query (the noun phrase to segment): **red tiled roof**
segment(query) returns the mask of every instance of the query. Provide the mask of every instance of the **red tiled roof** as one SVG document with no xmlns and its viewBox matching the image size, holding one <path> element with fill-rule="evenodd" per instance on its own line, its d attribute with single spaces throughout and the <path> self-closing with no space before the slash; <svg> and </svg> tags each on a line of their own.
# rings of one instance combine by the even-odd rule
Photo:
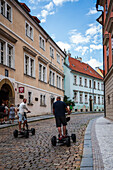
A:
<svg viewBox="0 0 113 170">
<path fill-rule="evenodd" d="M 103 70 L 99 68 L 99 69 L 103 75 Z"/>
<path fill-rule="evenodd" d="M 40 20 L 35 16 L 31 16 L 39 23 L 40 23 Z"/>
<path fill-rule="evenodd" d="M 28 11 L 26 12 L 30 12 L 30 10 L 26 4 L 24 3 L 20 3 L 24 8 L 24 9 Z"/>
<path fill-rule="evenodd" d="M 81 73 L 86 74 L 88 75 L 102 80 L 103 78 L 89 65 L 85 63 L 81 62 L 78 60 L 71 57 L 69 57 L 69 67 L 73 70 Z"/>
</svg>

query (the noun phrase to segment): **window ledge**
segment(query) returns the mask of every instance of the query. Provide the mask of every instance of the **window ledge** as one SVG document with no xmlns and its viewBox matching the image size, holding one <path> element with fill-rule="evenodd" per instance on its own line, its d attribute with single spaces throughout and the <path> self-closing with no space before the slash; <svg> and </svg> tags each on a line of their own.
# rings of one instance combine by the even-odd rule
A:
<svg viewBox="0 0 113 170">
<path fill-rule="evenodd" d="M 47 84 L 47 82 L 45 82 L 39 79 L 40 82 Z"/>
<path fill-rule="evenodd" d="M 27 103 L 27 105 L 32 106 L 33 106 L 33 103 Z"/>
<path fill-rule="evenodd" d="M 8 66 L 4 64 L 0 63 L 0 65 L 4 66 L 10 69 L 15 71 L 16 69 Z"/>
<path fill-rule="evenodd" d="M 24 73 L 25 76 L 30 77 L 34 79 L 36 79 L 36 78 L 31 76 Z"/>
<path fill-rule="evenodd" d="M 48 105 L 44 105 L 40 104 L 40 107 L 46 107 Z"/>
</svg>

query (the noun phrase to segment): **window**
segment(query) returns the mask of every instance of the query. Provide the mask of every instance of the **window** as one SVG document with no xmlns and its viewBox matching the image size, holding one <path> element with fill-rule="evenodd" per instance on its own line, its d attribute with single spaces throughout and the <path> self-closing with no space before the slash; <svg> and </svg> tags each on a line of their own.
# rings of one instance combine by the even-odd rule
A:
<svg viewBox="0 0 113 170">
<path fill-rule="evenodd" d="M 98 104 L 100 104 L 100 95 L 98 98 Z"/>
<path fill-rule="evenodd" d="M 32 102 L 32 92 L 28 92 L 28 104 L 31 104 Z"/>
<path fill-rule="evenodd" d="M 12 10 L 10 5 L 9 7 L 9 5 L 5 0 L 1 0 L 1 6 L 0 4 L 1 8 L 1 14 L 10 21 L 11 21 L 11 16 L 12 18 L 11 14 L 12 16 Z"/>
<path fill-rule="evenodd" d="M 101 88 L 102 92 L 104 89 L 104 85 L 105 84 L 101 83 Z"/>
<path fill-rule="evenodd" d="M 87 87 L 87 79 L 85 79 L 85 87 Z"/>
<path fill-rule="evenodd" d="M 27 21 L 25 24 L 26 34 L 26 36 L 33 40 L 33 28 Z"/>
<path fill-rule="evenodd" d="M 50 69 L 49 76 L 49 84 L 55 86 L 55 73 L 51 70 Z"/>
<path fill-rule="evenodd" d="M 61 90 L 61 78 L 58 74 L 57 76 L 57 88 L 60 88 Z"/>
<path fill-rule="evenodd" d="M 96 96 L 94 96 L 94 104 L 96 104 Z"/>
<path fill-rule="evenodd" d="M 47 78 L 46 73 L 47 75 L 46 71 L 47 72 L 46 70 L 46 66 L 41 63 L 39 63 L 39 80 L 44 81 L 42 82 L 46 82 L 46 76 Z"/>
<path fill-rule="evenodd" d="M 104 97 L 102 97 L 102 105 L 104 105 Z"/>
<path fill-rule="evenodd" d="M 44 97 L 46 96 L 41 94 L 40 97 L 40 104 L 41 106 L 45 106 L 46 104 L 45 100 L 46 98 Z"/>
<path fill-rule="evenodd" d="M 8 44 L 7 51 L 7 65 L 11 68 L 12 67 L 12 63 L 13 53 L 13 47 L 12 47 L 9 45 Z"/>
<path fill-rule="evenodd" d="M 94 80 L 94 89 L 96 89 L 96 82 Z"/>
<path fill-rule="evenodd" d="M 54 50 L 50 45 L 50 57 L 54 58 Z"/>
<path fill-rule="evenodd" d="M 60 56 L 57 52 L 57 61 L 60 65 Z"/>
<path fill-rule="evenodd" d="M 108 104 L 110 104 L 110 95 L 108 95 Z"/>
<path fill-rule="evenodd" d="M 98 81 L 98 90 L 100 90 L 100 83 Z"/>
<path fill-rule="evenodd" d="M 83 103 L 83 94 L 80 94 L 80 103 Z"/>
<path fill-rule="evenodd" d="M 92 85 L 91 84 L 91 80 L 89 80 L 89 87 L 90 89 Z"/>
<path fill-rule="evenodd" d="M 5 76 L 8 77 L 9 75 L 9 73 L 7 69 L 5 69 Z"/>
<path fill-rule="evenodd" d="M 39 43 L 40 49 L 41 47 L 44 51 L 45 49 L 45 41 L 43 37 L 41 36 L 39 36 Z"/>
<path fill-rule="evenodd" d="M 31 76 L 31 77 L 35 77 L 35 60 L 30 56 L 26 54 L 25 53 L 25 57 L 24 70 L 25 68 L 24 72 L 25 74 Z"/>
<path fill-rule="evenodd" d="M 74 102 L 78 102 L 78 96 L 77 92 L 74 92 Z"/>
<path fill-rule="evenodd" d="M 64 79 L 62 79 L 62 88 L 64 91 Z"/>
<path fill-rule="evenodd" d="M 85 103 L 88 103 L 88 96 L 89 95 L 85 94 Z"/>
<path fill-rule="evenodd" d="M 74 76 L 74 84 L 77 85 L 77 76 Z"/>
<path fill-rule="evenodd" d="M 106 51 L 107 57 L 107 72 L 109 69 L 109 48 L 108 46 Z"/>
<path fill-rule="evenodd" d="M 64 59 L 62 57 L 62 66 L 64 66 Z"/>
<path fill-rule="evenodd" d="M 82 86 L 82 77 L 79 77 L 79 85 Z"/>
<path fill-rule="evenodd" d="M 11 68 L 14 68 L 14 47 L 10 44 L 2 40 L 0 40 L 0 63 L 5 65 Z"/>
</svg>

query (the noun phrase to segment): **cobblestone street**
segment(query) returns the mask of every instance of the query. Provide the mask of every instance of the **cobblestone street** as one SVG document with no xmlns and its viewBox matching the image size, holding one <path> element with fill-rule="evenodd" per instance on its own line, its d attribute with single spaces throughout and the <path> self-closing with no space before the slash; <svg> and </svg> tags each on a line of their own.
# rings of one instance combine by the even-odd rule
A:
<svg viewBox="0 0 113 170">
<path fill-rule="evenodd" d="M 67 126 L 69 134 L 75 133 L 77 138 L 77 142 L 75 143 L 74 144 L 71 140 L 71 146 L 69 147 L 56 145 L 58 146 L 54 147 L 51 144 L 51 137 L 55 135 L 57 136 L 58 135 L 57 130 L 55 124 L 55 119 L 50 119 L 29 123 L 30 129 L 31 127 L 35 128 L 36 132 L 35 136 L 29 136 L 29 138 L 14 138 L 13 135 L 13 131 L 19 127 L 15 126 L 7 128 L 1 129 L 0 130 L 0 170 L 15 169 L 15 170 L 20 169 L 31 169 L 35 170 L 40 169 L 44 170 L 44 169 L 48 170 L 61 169 L 66 169 L 70 170 L 73 169 L 77 169 L 79 170 L 83 151 L 84 133 L 88 122 L 93 118 L 104 115 L 101 113 L 99 114 L 85 114 L 71 115 L 71 119 Z"/>
</svg>

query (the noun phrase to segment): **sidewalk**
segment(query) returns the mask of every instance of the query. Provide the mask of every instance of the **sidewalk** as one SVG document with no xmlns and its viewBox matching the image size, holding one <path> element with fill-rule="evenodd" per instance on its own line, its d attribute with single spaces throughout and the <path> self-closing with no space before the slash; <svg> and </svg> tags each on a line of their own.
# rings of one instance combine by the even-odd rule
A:
<svg viewBox="0 0 113 170">
<path fill-rule="evenodd" d="M 113 170 L 113 132 L 113 121 L 107 119 L 102 117 L 99 118 L 91 120 L 87 128 L 85 133 L 84 144 L 83 156 L 81 164 L 81 166 L 80 170 Z"/>
</svg>

